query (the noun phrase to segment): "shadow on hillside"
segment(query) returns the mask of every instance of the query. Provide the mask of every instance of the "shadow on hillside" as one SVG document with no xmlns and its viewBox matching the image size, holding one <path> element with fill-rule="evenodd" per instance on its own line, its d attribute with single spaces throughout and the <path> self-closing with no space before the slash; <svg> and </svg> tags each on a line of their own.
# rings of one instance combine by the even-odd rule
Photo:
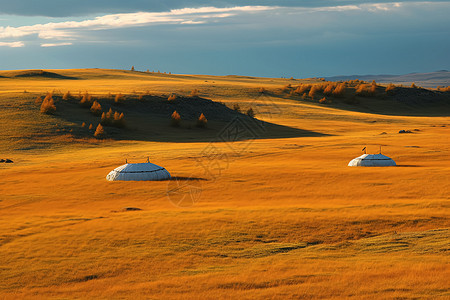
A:
<svg viewBox="0 0 450 300">
<path fill-rule="evenodd" d="M 25 71 L 18 71 L 11 74 L 10 78 L 36 78 L 61 79 L 72 80 L 76 80 L 79 78 L 75 77 L 72 77 L 59 74 L 42 70 L 27 70 Z"/>
<path fill-rule="evenodd" d="M 224 104 L 197 97 L 193 98 L 181 97 L 169 102 L 166 98 L 152 96 L 146 96 L 141 99 L 129 97 L 119 104 L 115 103 L 112 97 L 100 98 L 96 99 L 101 105 L 103 112 L 111 110 L 124 114 L 126 128 L 117 128 L 105 125 L 106 138 L 117 140 L 152 141 L 163 142 L 230 142 L 260 139 L 301 137 L 312 136 L 324 136 L 325 134 L 266 122 L 255 119 L 229 108 Z M 78 98 L 68 101 L 56 99 L 57 112 L 56 116 L 72 123 L 79 124 L 86 123 L 85 127 L 77 126 L 72 133 L 77 137 L 92 137 L 93 130 L 88 130 L 89 124 L 93 125 L 94 130 L 101 118 L 90 113 L 89 108 L 81 108 Z M 181 122 L 179 127 L 171 127 L 171 115 L 176 110 L 181 116 Z M 203 113 L 208 120 L 207 128 L 197 128 L 197 118 Z"/>
<path fill-rule="evenodd" d="M 379 91 L 373 96 L 366 96 L 356 95 L 353 91 L 343 97 L 326 96 L 330 101 L 325 104 L 319 104 L 317 100 L 303 99 L 300 97 L 289 97 L 290 99 L 323 107 L 329 107 L 345 111 L 349 111 L 374 114 L 378 115 L 401 116 L 450 116 L 450 92 L 446 92 L 419 88 L 396 87 L 387 94 L 383 91 Z M 271 97 L 277 97 L 281 99 L 287 99 L 279 94 L 271 93 Z"/>
<path fill-rule="evenodd" d="M 417 88 L 412 88 L 396 87 L 389 95 L 383 94 L 373 97 L 355 97 L 351 99 L 340 99 L 330 106 L 344 110 L 382 115 L 401 116 L 450 116 L 450 93 Z"/>
</svg>

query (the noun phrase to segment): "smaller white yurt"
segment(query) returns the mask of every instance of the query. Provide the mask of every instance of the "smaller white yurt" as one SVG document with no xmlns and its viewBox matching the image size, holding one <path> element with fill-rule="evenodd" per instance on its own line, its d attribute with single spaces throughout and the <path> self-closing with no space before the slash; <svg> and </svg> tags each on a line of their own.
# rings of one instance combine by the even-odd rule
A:
<svg viewBox="0 0 450 300">
<path fill-rule="evenodd" d="M 166 180 L 171 178 L 170 173 L 164 168 L 149 162 L 145 163 L 127 163 L 123 165 L 118 167 L 110 172 L 105 178 L 109 181 L 153 181 Z"/>
<path fill-rule="evenodd" d="M 364 154 L 354 159 L 349 162 L 348 166 L 353 166 L 372 167 L 381 167 L 392 166 L 396 166 L 396 165 L 395 161 L 388 157 L 380 153 L 381 154 Z"/>
</svg>

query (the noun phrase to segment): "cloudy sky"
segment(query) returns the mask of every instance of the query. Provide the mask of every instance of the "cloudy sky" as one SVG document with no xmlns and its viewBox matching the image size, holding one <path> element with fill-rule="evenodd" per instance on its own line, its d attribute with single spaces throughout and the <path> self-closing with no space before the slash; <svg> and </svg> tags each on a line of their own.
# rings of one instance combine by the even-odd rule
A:
<svg viewBox="0 0 450 300">
<path fill-rule="evenodd" d="M 233 74 L 278 77 L 303 77 L 361 74 L 401 74 L 413 72 L 427 72 L 450 68 L 450 1 L 407 1 L 391 2 L 387 1 L 317 0 L 211 0 L 168 0 L 164 1 L 136 0 L 0 0 L 0 69 L 103 68 L 129 69 L 133 64 L 137 70 L 156 70 L 179 73 L 225 75 Z"/>
</svg>

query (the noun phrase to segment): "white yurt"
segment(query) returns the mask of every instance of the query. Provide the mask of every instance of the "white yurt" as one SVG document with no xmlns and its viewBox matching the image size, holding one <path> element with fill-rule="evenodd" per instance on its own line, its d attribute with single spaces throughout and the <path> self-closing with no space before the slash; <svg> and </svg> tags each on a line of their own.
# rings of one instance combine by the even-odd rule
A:
<svg viewBox="0 0 450 300">
<path fill-rule="evenodd" d="M 353 166 L 372 167 L 381 167 L 392 166 L 396 166 L 396 164 L 394 160 L 380 153 L 381 154 L 364 154 L 354 159 L 349 162 L 348 166 Z"/>
<path fill-rule="evenodd" d="M 166 169 L 162 167 L 149 162 L 145 163 L 127 163 L 123 165 L 118 167 L 110 172 L 105 178 L 109 181 L 151 181 L 166 180 L 171 178 L 170 173 Z"/>
</svg>

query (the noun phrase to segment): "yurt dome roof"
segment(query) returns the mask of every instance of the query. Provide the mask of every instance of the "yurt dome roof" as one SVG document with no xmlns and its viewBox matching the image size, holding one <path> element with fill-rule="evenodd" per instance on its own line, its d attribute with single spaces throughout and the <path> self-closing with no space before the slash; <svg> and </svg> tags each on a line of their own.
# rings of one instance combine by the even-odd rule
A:
<svg viewBox="0 0 450 300">
<path fill-rule="evenodd" d="M 391 158 L 380 153 L 381 154 L 364 154 L 354 159 L 349 162 L 348 166 L 365 166 L 369 167 L 384 166 L 396 166 L 396 165 L 395 161 L 391 159 Z"/>
<path fill-rule="evenodd" d="M 127 163 L 123 165 L 116 168 L 109 173 L 106 178 L 109 181 L 114 181 L 118 180 L 127 181 L 149 181 L 164 180 L 172 178 L 170 174 L 166 169 L 162 167 L 149 162 L 145 163 Z"/>
</svg>

